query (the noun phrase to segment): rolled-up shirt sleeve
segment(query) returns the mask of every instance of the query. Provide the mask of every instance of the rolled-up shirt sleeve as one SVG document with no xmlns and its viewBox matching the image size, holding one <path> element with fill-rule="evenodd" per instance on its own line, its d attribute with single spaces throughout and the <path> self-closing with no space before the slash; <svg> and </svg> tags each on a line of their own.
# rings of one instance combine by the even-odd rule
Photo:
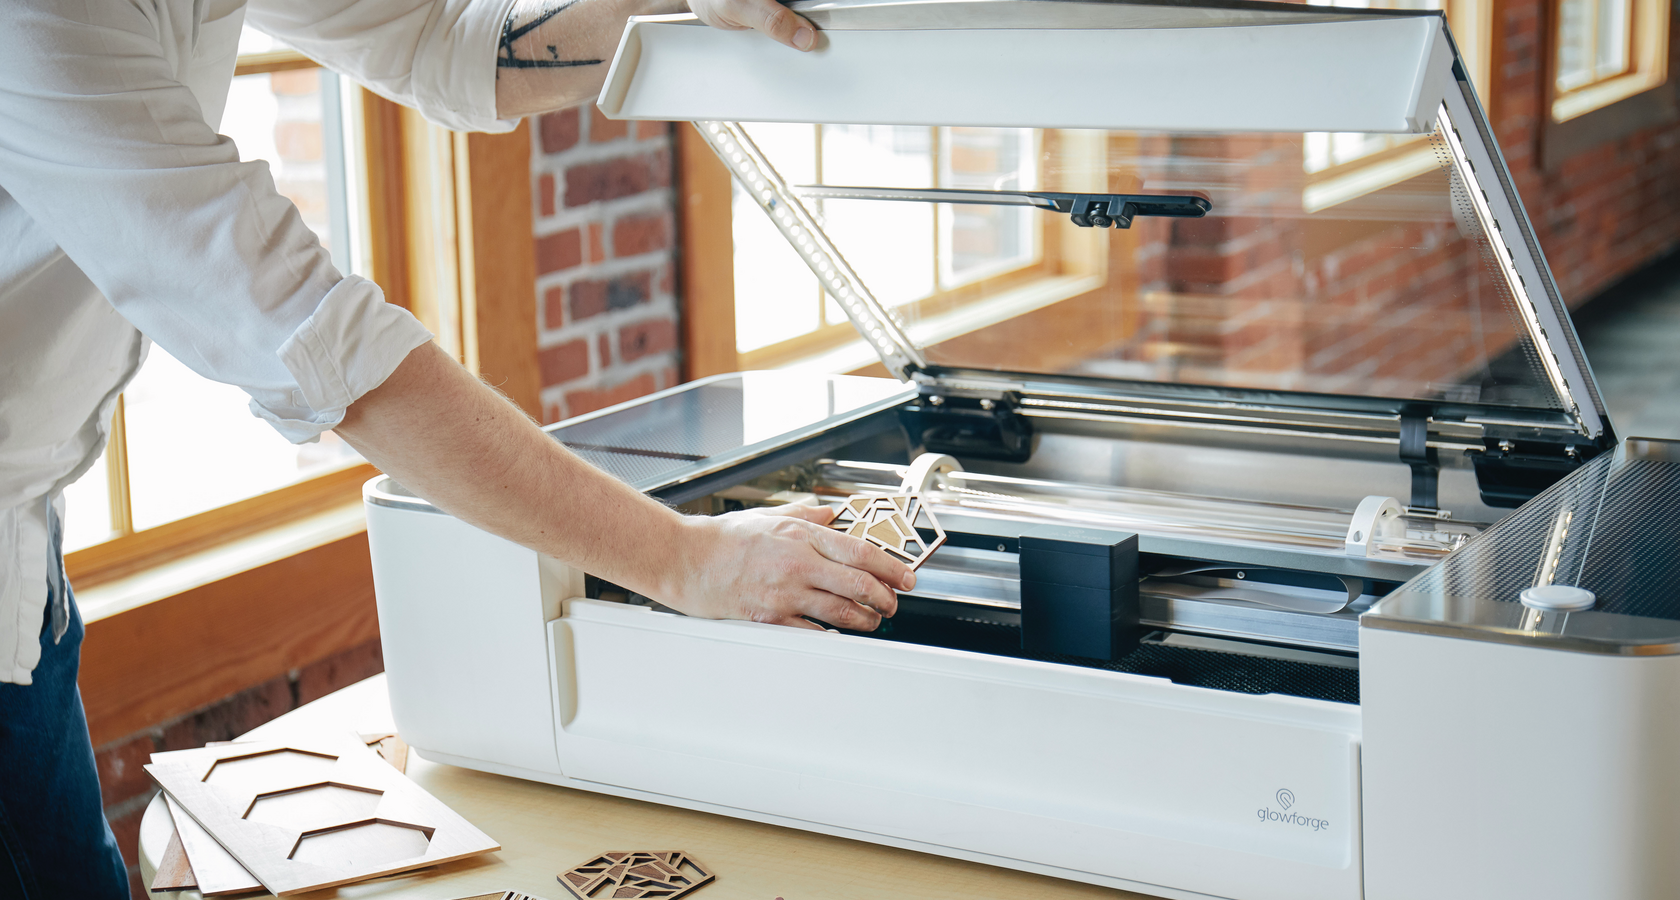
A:
<svg viewBox="0 0 1680 900">
<path fill-rule="evenodd" d="M 251 0 L 245 21 L 387 98 L 418 109 L 428 120 L 457 131 L 507 132 L 518 126 L 519 119 L 498 118 L 496 104 L 496 57 L 500 35 L 516 0 Z"/>
<path fill-rule="evenodd" d="M 208 125 L 198 100 L 177 76 L 182 63 L 158 36 L 170 23 L 156 22 L 139 5 L 11 1 L 0 36 L 0 184 L 133 326 L 202 376 L 241 387 L 252 397 L 251 409 L 294 442 L 306 441 L 338 424 L 349 404 L 384 381 L 408 353 L 431 336 L 406 310 L 384 302 L 379 287 L 363 278 L 341 275 L 291 202 L 277 193 L 266 162 L 241 162 L 235 146 Z"/>
</svg>

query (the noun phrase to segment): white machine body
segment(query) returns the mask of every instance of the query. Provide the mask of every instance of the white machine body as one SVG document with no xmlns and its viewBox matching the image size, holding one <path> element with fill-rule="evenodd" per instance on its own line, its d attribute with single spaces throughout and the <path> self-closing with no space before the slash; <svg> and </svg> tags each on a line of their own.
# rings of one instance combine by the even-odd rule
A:
<svg viewBox="0 0 1680 900">
<path fill-rule="evenodd" d="M 593 464 L 689 514 L 914 490 L 952 539 L 929 559 L 889 628 L 864 636 L 688 617 L 453 518 L 381 477 L 364 490 L 390 703 L 404 739 L 429 760 L 1171 897 L 1247 900 L 1650 900 L 1680 897 L 1680 469 L 1680 445 L 1617 438 L 1514 186 L 1441 14 L 1215 0 L 795 0 L 823 34 L 808 55 L 676 16 L 632 20 L 599 100 L 609 117 L 691 121 L 858 331 L 854 349 L 877 355 L 898 381 L 789 371 L 712 377 L 549 428 L 553 437 Z M 1011 218 L 1034 265 L 1052 243 L 1066 251 L 1046 272 L 962 287 L 980 300 L 953 309 L 881 304 L 848 260 L 867 260 L 823 214 L 879 201 L 890 210 L 977 205 Z M 860 129 L 906 127 L 923 143 L 1022 128 L 1018 190 L 788 183 L 749 125 L 788 122 Z M 1307 203 L 1306 134 L 1385 133 L 1404 173 L 1350 187 L 1328 208 Z M 1033 542 L 1077 531 L 1101 550 L 1103 585 L 1077 585 Z M 1331 282 L 1378 257 L 1391 267 L 1356 291 Z M 1593 601 L 1576 610 L 1521 603 L 1534 590 Z M 1096 626 L 1068 627 L 1076 597 L 1098 597 Z M 1290 342 L 1241 344 L 1272 326 Z M 1352 360 L 1332 373 L 1312 367 L 1340 352 Z"/>
</svg>

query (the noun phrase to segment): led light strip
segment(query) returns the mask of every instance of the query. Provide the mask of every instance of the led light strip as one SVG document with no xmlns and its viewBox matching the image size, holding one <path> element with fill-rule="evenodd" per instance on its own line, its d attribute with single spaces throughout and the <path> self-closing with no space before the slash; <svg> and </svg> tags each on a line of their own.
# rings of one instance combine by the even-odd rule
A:
<svg viewBox="0 0 1680 900">
<path fill-rule="evenodd" d="M 1504 241 L 1504 236 L 1490 207 L 1488 197 L 1480 185 L 1446 105 L 1443 101 L 1438 112 L 1440 126 L 1457 174 L 1463 185 L 1477 219 L 1496 258 L 1535 347 L 1536 352 L 1555 391 L 1570 413 L 1579 420 L 1580 411 L 1561 369 L 1560 365 L 1523 280 L 1517 270 L 1512 252 Z"/>
<path fill-rule="evenodd" d="M 925 360 L 896 317 L 878 302 L 820 227 L 815 218 L 777 172 L 739 123 L 703 121 L 694 123 L 701 135 L 814 273 L 827 292 L 837 300 L 861 335 L 871 344 L 888 368 L 906 379 L 913 370 L 927 367 Z"/>
</svg>

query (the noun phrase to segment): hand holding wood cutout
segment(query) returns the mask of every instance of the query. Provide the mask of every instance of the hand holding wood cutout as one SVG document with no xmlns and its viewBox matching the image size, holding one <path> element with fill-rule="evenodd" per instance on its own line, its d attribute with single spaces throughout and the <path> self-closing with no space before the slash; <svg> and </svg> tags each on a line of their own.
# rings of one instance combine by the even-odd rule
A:
<svg viewBox="0 0 1680 900">
<path fill-rule="evenodd" d="M 847 498 L 828 527 L 873 544 L 906 563 L 913 570 L 917 569 L 947 540 L 947 536 L 930 510 L 926 509 L 919 494 L 903 494 L 883 495 L 861 494 Z M 935 536 L 931 541 L 924 539 L 916 527 L 917 518 L 925 519 Z"/>
</svg>

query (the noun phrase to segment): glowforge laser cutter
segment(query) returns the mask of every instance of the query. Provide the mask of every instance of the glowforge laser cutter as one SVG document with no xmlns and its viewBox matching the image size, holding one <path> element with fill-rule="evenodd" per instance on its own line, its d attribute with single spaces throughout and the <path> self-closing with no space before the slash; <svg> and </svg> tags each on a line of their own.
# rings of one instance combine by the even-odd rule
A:
<svg viewBox="0 0 1680 900">
<path fill-rule="evenodd" d="M 431 760 L 1173 897 L 1245 900 L 1627 900 L 1680 895 L 1680 567 L 1676 552 L 1680 446 L 1614 435 L 1565 309 L 1441 15 L 1258 3 L 1015 0 L 793 3 L 823 31 L 808 55 L 679 16 L 633 20 L 599 101 L 609 117 L 691 122 L 735 178 L 738 341 L 749 367 L 803 351 L 803 368 L 714 376 L 550 428 L 554 439 L 623 481 L 696 515 L 785 502 L 837 504 L 858 493 L 915 493 L 945 533 L 897 616 L 873 634 L 838 634 L 691 618 L 446 516 L 384 477 L 366 487 L 369 533 L 392 706 L 405 740 Z M 897 380 L 837 375 L 879 363 Z"/>
</svg>

